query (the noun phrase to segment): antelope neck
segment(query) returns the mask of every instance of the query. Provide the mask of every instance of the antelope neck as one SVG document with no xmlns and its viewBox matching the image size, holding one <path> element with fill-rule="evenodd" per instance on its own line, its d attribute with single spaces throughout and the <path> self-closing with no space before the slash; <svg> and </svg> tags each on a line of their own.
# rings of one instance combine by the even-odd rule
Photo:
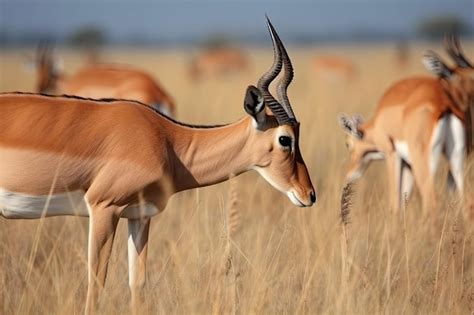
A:
<svg viewBox="0 0 474 315">
<path fill-rule="evenodd" d="M 249 169 L 252 164 L 252 156 L 251 147 L 249 142 L 251 127 L 252 129 L 251 119 L 246 117 L 234 123 L 224 126 L 209 128 L 193 128 L 181 126 L 175 126 L 176 130 L 171 137 L 171 145 L 176 156 L 172 161 L 172 174 L 176 191 L 180 191 L 193 188 L 206 186 L 218 183 L 224 181 Z"/>
</svg>

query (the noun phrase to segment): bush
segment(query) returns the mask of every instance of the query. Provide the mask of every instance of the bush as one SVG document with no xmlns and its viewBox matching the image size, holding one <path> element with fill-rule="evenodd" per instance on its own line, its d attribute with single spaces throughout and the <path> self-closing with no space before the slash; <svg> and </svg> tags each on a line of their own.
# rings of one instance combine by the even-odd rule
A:
<svg viewBox="0 0 474 315">
<path fill-rule="evenodd" d="M 459 34 L 464 33 L 468 31 L 468 27 L 466 23 L 459 18 L 455 16 L 436 16 L 427 19 L 421 22 L 418 29 L 420 34 L 425 37 L 432 38 L 438 38 L 443 36 L 448 33 L 453 33 Z"/>
<path fill-rule="evenodd" d="M 79 47 L 85 47 L 89 48 L 103 45 L 106 41 L 106 37 L 103 31 L 97 27 L 93 26 L 86 26 L 72 33 L 68 41 L 71 45 Z"/>
</svg>

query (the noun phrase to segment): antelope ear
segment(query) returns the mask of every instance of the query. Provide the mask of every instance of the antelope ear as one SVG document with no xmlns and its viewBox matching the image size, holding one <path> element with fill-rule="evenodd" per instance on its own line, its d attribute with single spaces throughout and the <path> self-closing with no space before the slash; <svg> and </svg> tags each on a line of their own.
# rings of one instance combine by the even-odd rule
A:
<svg viewBox="0 0 474 315">
<path fill-rule="evenodd" d="M 347 133 L 351 134 L 352 132 L 351 121 L 349 117 L 345 114 L 339 114 L 338 117 L 338 121 L 341 128 L 341 129 Z"/>
<path fill-rule="evenodd" d="M 365 121 L 364 117 L 360 114 L 356 114 L 354 115 L 353 115 L 352 119 L 355 124 L 356 127 L 364 123 Z"/>
<path fill-rule="evenodd" d="M 254 118 L 257 124 L 262 124 L 265 119 L 265 113 L 264 109 L 265 105 L 263 96 L 259 89 L 252 85 L 247 88 L 244 100 L 244 108 L 247 113 Z"/>
<path fill-rule="evenodd" d="M 348 134 L 353 137 L 354 137 L 359 140 L 363 138 L 363 132 L 358 129 L 355 121 L 349 117 L 345 114 L 339 114 L 338 117 L 339 124 L 342 129 Z"/>
<path fill-rule="evenodd" d="M 453 72 L 442 60 L 436 53 L 430 50 L 425 53 L 425 54 L 422 59 L 422 61 L 426 68 L 431 72 L 436 75 L 441 77 L 442 78 L 448 78 L 452 76 Z"/>
</svg>

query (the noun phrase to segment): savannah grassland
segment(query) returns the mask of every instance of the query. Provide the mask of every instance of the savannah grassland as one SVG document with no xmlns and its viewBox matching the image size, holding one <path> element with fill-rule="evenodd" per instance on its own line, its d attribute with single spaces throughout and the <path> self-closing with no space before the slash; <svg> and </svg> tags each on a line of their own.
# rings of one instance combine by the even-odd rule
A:
<svg viewBox="0 0 474 315">
<path fill-rule="evenodd" d="M 403 70 L 396 66 L 394 44 L 360 46 L 340 46 L 309 48 L 288 47 L 294 63 L 296 76 L 288 94 L 301 124 L 300 146 L 318 194 L 318 203 L 311 208 L 298 209 L 254 172 L 248 173 L 220 185 L 179 193 L 171 199 L 165 211 L 152 220 L 148 260 L 146 300 L 150 314 L 275 314 L 427 314 L 470 314 L 474 312 L 474 226 L 463 219 L 461 202 L 445 192 L 446 164 L 442 162 L 438 177 L 439 207 L 423 218 L 417 191 L 404 211 L 392 215 L 387 206 L 386 181 L 383 161 L 374 163 L 356 187 L 347 228 L 347 253 L 340 223 L 339 202 L 348 155 L 335 117 L 339 112 L 360 113 L 368 117 L 385 88 L 396 79 L 412 74 L 425 74 L 420 58 L 425 48 L 442 49 L 433 43 L 411 47 L 409 64 Z M 79 314 L 83 312 L 87 283 L 87 218 L 59 217 L 33 221 L 0 219 L 0 314 Z M 116 49 L 105 51 L 104 60 L 134 64 L 148 70 L 170 91 L 177 101 L 177 117 L 184 122 L 207 124 L 233 122 L 243 115 L 242 99 L 247 85 L 256 83 L 259 76 L 272 62 L 271 50 L 250 49 L 251 67 L 247 72 L 222 78 L 209 78 L 197 84 L 187 76 L 188 51 Z M 127 227 L 124 221 L 119 224 L 101 307 L 103 314 L 128 313 L 129 300 L 126 247 Z M 22 63 L 28 50 L 0 51 L 0 91 L 33 90 L 33 76 L 24 70 Z M 358 69 L 358 76 L 352 81 L 329 79 L 314 72 L 311 57 L 317 53 L 333 53 L 352 58 Z M 66 71 L 72 73 L 84 63 L 79 52 L 61 50 Z M 235 209 L 238 226 L 228 239 L 226 219 L 229 209 Z M 467 192 L 473 194 L 474 162 L 470 160 L 466 177 Z M 474 45 L 464 44 L 467 55 L 474 56 Z"/>
</svg>

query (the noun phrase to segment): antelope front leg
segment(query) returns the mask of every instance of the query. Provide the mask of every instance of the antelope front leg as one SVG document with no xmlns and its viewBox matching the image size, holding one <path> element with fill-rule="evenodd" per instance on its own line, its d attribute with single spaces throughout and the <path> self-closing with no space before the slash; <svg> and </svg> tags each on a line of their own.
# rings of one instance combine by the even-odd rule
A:
<svg viewBox="0 0 474 315">
<path fill-rule="evenodd" d="M 407 202 L 411 195 L 413 187 L 414 178 L 411 170 L 409 165 L 406 162 L 402 161 L 401 171 L 400 178 L 400 207 L 405 207 L 406 202 Z"/>
<path fill-rule="evenodd" d="M 116 228 L 119 220 L 120 208 L 113 206 L 103 206 L 99 205 L 90 205 L 89 235 L 88 254 L 88 289 L 86 305 L 86 314 L 91 314 L 96 310 L 100 293 L 104 286 L 106 277 L 108 264 L 112 248 Z"/>
<path fill-rule="evenodd" d="M 400 203 L 400 198 L 401 180 L 402 180 L 401 176 L 401 172 L 402 162 L 399 156 L 394 152 L 386 154 L 386 161 L 388 180 L 388 186 L 390 205 L 390 210 L 396 214 L 400 209 L 401 204 Z"/>
<path fill-rule="evenodd" d="M 139 315 L 141 306 L 144 304 L 144 292 L 143 292 L 146 280 L 146 263 L 150 222 L 151 218 L 146 218 L 142 219 L 128 219 L 128 231 L 129 235 L 128 240 L 128 250 L 129 272 L 129 284 L 131 292 L 132 308 L 132 312 Z"/>
<path fill-rule="evenodd" d="M 435 192 L 434 181 L 434 177 L 436 170 L 437 164 L 437 160 L 433 162 L 424 157 L 421 153 L 413 149 L 412 152 L 414 152 L 413 157 L 413 168 L 412 168 L 416 183 L 419 188 L 422 200 L 422 207 L 423 215 L 426 216 L 430 215 L 430 212 L 436 209 L 437 204 L 437 200 Z M 436 215 L 432 214 L 431 216 L 434 220 L 435 216 Z"/>
</svg>

